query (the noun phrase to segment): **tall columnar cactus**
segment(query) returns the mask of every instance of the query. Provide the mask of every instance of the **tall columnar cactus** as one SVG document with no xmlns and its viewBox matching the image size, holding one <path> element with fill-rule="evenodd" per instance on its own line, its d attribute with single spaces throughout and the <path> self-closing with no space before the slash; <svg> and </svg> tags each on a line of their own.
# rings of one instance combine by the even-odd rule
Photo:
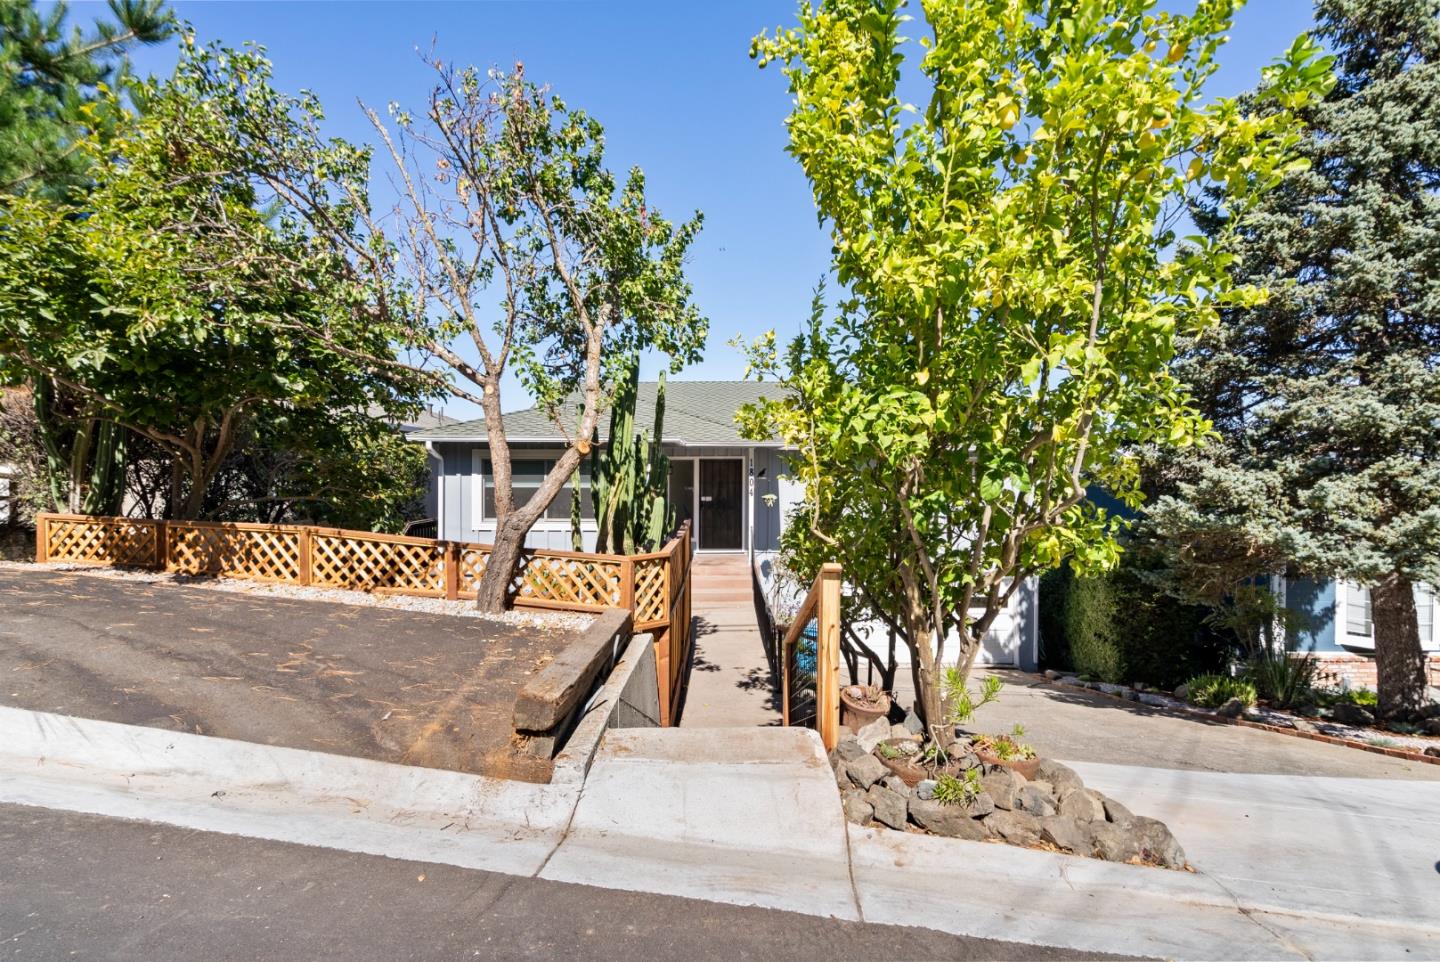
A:
<svg viewBox="0 0 1440 962">
<path fill-rule="evenodd" d="M 603 447 L 597 443 L 592 446 L 592 487 L 598 531 L 596 550 L 605 553 L 629 554 L 657 550 L 673 524 L 673 511 L 667 499 L 668 459 L 662 451 L 665 380 L 662 372 L 657 389 L 654 433 L 635 434 L 635 411 L 638 398 L 639 372 L 637 363 L 617 387 L 607 442 Z"/>
</svg>

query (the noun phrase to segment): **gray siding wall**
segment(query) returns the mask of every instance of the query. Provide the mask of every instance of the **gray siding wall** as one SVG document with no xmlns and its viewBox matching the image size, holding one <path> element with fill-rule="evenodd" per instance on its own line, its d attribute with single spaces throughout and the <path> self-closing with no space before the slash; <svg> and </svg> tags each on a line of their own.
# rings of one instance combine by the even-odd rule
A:
<svg viewBox="0 0 1440 962">
<path fill-rule="evenodd" d="M 450 540 L 490 543 L 496 534 L 493 524 L 476 524 L 474 508 L 479 478 L 475 472 L 475 451 L 484 449 L 485 445 L 466 442 L 436 442 L 435 447 L 442 461 L 431 460 L 432 473 L 439 467 L 442 473 L 436 480 L 436 501 L 439 506 L 440 538 Z M 750 503 L 754 527 L 755 551 L 770 551 L 778 547 L 782 524 L 782 511 L 787 487 L 778 480 L 787 470 L 782 454 L 776 449 L 756 448 L 753 457 L 753 492 Z M 543 522 L 530 532 L 526 546 L 539 549 L 568 550 L 573 547 L 568 523 L 548 524 Z M 687 447 L 679 445 L 666 445 L 666 452 L 673 457 L 744 457 L 750 449 L 743 447 Z M 554 447 L 511 445 L 514 456 L 554 454 Z M 593 525 L 587 524 L 582 531 L 585 541 L 584 550 L 594 550 L 595 532 Z M 773 505 L 765 502 L 766 495 L 772 496 Z"/>
</svg>

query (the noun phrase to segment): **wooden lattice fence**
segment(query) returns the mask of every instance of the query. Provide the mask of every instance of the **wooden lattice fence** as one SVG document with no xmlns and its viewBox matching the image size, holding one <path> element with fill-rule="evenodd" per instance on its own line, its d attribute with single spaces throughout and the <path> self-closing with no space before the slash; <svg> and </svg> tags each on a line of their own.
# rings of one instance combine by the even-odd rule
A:
<svg viewBox="0 0 1440 962">
<path fill-rule="evenodd" d="M 307 526 L 165 521 L 41 513 L 36 520 L 36 560 L 143 567 L 180 573 L 459 600 L 474 597 L 491 549 L 489 545 Z M 629 556 L 541 550 L 524 552 L 511 589 L 513 602 L 519 606 L 586 612 L 620 608 L 630 609 L 635 630 L 653 632 L 663 721 L 668 724 L 679 705 L 682 673 L 687 669 L 692 647 L 690 569 L 692 546 L 688 523 L 657 553 Z"/>
</svg>

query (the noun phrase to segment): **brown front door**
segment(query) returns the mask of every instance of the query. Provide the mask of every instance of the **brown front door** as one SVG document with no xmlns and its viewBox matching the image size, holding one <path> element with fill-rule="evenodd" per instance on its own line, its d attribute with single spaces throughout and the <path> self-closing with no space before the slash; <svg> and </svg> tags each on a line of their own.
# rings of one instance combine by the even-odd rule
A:
<svg viewBox="0 0 1440 962">
<path fill-rule="evenodd" d="M 743 461 L 738 459 L 700 459 L 699 464 L 699 507 L 698 548 L 709 550 L 738 550 L 743 548 L 744 494 Z"/>
</svg>

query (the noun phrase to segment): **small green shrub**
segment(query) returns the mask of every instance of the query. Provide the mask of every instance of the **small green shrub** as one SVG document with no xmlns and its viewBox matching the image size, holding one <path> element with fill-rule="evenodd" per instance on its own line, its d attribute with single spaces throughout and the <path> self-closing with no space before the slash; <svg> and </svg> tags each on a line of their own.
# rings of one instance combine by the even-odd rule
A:
<svg viewBox="0 0 1440 962">
<path fill-rule="evenodd" d="M 958 777 L 943 772 L 936 775 L 936 784 L 933 798 L 942 804 L 967 804 L 975 799 L 981 791 L 981 777 L 979 768 L 971 768 Z"/>
<path fill-rule="evenodd" d="M 1258 697 L 1255 685 L 1247 679 L 1216 675 L 1201 675 L 1191 679 L 1187 684 L 1187 697 L 1191 703 L 1201 707 L 1218 708 L 1232 698 L 1238 698 L 1246 708 L 1251 707 L 1256 703 Z"/>
<path fill-rule="evenodd" d="M 1363 688 L 1350 690 L 1330 689 L 1318 689 L 1314 692 L 1317 703 L 1323 707 L 1332 707 L 1342 703 L 1346 703 L 1369 708 L 1375 708 L 1378 702 L 1378 695 L 1374 690 Z"/>
<path fill-rule="evenodd" d="M 1245 677 L 1254 684 L 1257 694 L 1275 706 L 1284 708 L 1312 703 L 1315 699 L 1314 684 L 1318 667 L 1313 658 L 1304 656 L 1295 657 L 1283 652 L 1263 651 L 1249 662 L 1245 670 Z"/>
</svg>

